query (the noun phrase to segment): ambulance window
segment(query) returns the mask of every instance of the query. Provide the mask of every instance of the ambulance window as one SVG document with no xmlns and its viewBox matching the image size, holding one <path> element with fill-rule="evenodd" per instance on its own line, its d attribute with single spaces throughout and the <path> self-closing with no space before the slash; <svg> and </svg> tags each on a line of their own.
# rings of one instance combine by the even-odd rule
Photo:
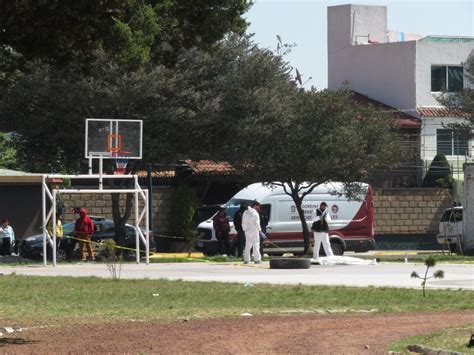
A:
<svg viewBox="0 0 474 355">
<path fill-rule="evenodd" d="M 445 222 L 449 221 L 451 214 L 451 210 L 449 210 L 445 212 L 441 218 L 440 222 Z"/>
<path fill-rule="evenodd" d="M 451 211 L 450 222 L 452 222 L 453 223 L 462 221 L 462 210 L 458 209 L 457 209 Z"/>
<path fill-rule="evenodd" d="M 271 221 L 270 220 L 271 205 L 269 204 L 262 204 L 261 206 L 261 210 L 263 214 L 267 219 L 267 221 Z"/>
</svg>

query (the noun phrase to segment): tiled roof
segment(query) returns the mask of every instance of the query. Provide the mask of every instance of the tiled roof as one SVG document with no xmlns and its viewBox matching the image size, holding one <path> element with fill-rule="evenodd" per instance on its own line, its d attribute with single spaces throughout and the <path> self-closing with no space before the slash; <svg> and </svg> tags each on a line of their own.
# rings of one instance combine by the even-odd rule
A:
<svg viewBox="0 0 474 355">
<path fill-rule="evenodd" d="M 152 178 L 174 178 L 175 176 L 175 171 L 173 170 L 170 170 L 166 171 L 153 171 L 152 174 Z M 149 177 L 148 176 L 148 172 L 144 170 L 142 171 L 140 171 L 136 174 L 141 178 Z"/>
<path fill-rule="evenodd" d="M 417 107 L 417 111 L 421 116 L 426 117 L 434 117 L 432 118 L 439 117 L 470 117 L 469 113 L 461 111 L 462 110 L 456 109 L 451 109 L 444 107 L 438 106 L 440 107 L 433 107 L 419 106 L 421 107 Z"/>
<path fill-rule="evenodd" d="M 189 165 L 193 172 L 193 174 L 200 175 L 207 175 L 218 174 L 220 175 L 235 174 L 235 169 L 227 162 L 222 162 L 206 160 L 192 161 L 194 160 L 185 160 L 184 162 Z"/>
<path fill-rule="evenodd" d="M 382 110 L 386 112 L 390 112 L 395 118 L 395 122 L 400 128 L 405 129 L 421 129 L 421 121 L 417 118 L 400 111 L 379 101 L 370 98 L 357 92 L 352 92 L 352 99 L 357 102 L 361 104 L 371 105 L 378 109 Z"/>
</svg>

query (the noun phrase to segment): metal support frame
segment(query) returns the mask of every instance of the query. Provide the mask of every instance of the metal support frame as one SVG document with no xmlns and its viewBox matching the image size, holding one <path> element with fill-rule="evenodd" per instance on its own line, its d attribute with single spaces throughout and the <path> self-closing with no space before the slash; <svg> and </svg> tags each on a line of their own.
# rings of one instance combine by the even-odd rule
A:
<svg viewBox="0 0 474 355">
<path fill-rule="evenodd" d="M 105 175 L 101 174 L 79 175 L 68 175 L 53 174 L 42 176 L 42 217 L 43 221 L 42 225 L 43 235 L 43 265 L 47 267 L 47 242 L 52 248 L 52 265 L 56 267 L 56 247 L 57 243 L 56 228 L 56 210 L 57 194 L 73 194 L 96 193 L 104 194 L 105 193 L 133 193 L 135 196 L 135 225 L 136 247 L 136 263 L 140 264 L 140 239 L 144 243 L 146 255 L 146 264 L 149 264 L 149 209 L 148 199 L 149 197 L 148 190 L 143 190 L 138 183 L 138 175 Z M 99 179 L 99 189 L 50 189 L 47 184 L 48 180 L 53 178 L 64 179 Z M 134 179 L 134 189 L 102 189 L 102 183 L 103 179 L 124 179 L 122 178 Z M 48 222 L 52 220 L 52 237 L 48 232 Z M 145 235 L 140 228 L 140 223 L 145 220 Z M 139 205 L 140 197 L 143 201 L 143 209 L 140 211 Z M 52 206 L 48 211 L 47 207 L 47 199 L 51 202 Z"/>
</svg>

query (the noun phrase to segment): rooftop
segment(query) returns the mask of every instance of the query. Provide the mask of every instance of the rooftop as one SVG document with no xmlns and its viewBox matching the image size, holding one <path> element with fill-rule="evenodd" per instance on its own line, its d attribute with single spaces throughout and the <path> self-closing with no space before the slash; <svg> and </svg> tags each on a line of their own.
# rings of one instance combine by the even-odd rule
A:
<svg viewBox="0 0 474 355">
<path fill-rule="evenodd" d="M 421 115 L 419 116 L 435 118 L 440 117 L 438 118 L 447 117 L 463 117 L 465 118 L 470 117 L 470 114 L 459 109 L 450 109 L 445 107 L 439 106 L 417 106 L 417 112 Z"/>
<path fill-rule="evenodd" d="M 409 115 L 393 107 L 387 105 L 379 101 L 370 98 L 364 95 L 357 92 L 353 92 L 352 99 L 357 102 L 363 104 L 369 104 L 382 111 L 391 113 L 395 119 L 395 123 L 402 129 L 421 129 L 421 121 L 417 118 Z"/>
</svg>

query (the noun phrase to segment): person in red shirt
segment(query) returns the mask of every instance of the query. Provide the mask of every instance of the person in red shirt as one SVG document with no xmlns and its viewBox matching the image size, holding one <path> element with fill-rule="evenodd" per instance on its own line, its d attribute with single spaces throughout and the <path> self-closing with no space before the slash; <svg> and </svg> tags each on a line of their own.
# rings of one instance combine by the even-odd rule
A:
<svg viewBox="0 0 474 355">
<path fill-rule="evenodd" d="M 230 246 L 229 239 L 230 226 L 225 207 L 221 207 L 218 212 L 213 218 L 213 225 L 216 235 L 217 240 L 219 241 L 219 253 L 224 254 L 222 248 L 225 252 L 228 258 L 231 256 Z"/>
<path fill-rule="evenodd" d="M 86 245 L 88 252 L 90 260 L 95 260 L 91 242 L 91 236 L 94 231 L 94 226 L 92 220 L 87 216 L 87 212 L 85 208 L 80 208 L 79 211 L 80 216 L 75 223 L 75 227 L 74 231 L 76 238 L 80 239 L 79 243 L 79 247 L 81 254 L 81 260 L 86 260 L 85 247 Z"/>
</svg>

